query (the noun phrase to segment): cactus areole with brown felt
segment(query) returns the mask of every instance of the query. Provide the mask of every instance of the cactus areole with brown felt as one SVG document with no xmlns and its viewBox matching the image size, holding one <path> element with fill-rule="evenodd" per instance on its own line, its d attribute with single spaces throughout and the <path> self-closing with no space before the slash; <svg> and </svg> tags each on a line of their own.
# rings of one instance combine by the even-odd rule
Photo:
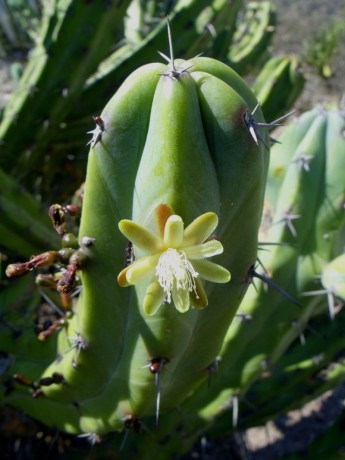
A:
<svg viewBox="0 0 345 460">
<path fill-rule="evenodd" d="M 257 257 L 257 237 L 261 216 L 269 156 L 269 137 L 256 99 L 246 83 L 229 67 L 213 59 L 199 57 L 186 61 L 168 59 L 168 65 L 157 63 L 145 65 L 131 74 L 95 119 L 96 126 L 91 138 L 81 222 L 78 239 L 79 248 L 71 250 L 69 262 L 58 284 L 60 293 L 66 292 L 77 276 L 83 286 L 72 312 L 66 320 L 54 323 L 50 330 L 57 340 L 56 359 L 47 366 L 35 385 L 29 384 L 23 376 L 16 376 L 15 390 L 8 396 L 8 401 L 44 423 L 70 433 L 104 433 L 131 427 L 138 428 L 138 421 L 174 410 L 201 385 L 207 385 L 208 374 L 220 351 L 224 337 L 244 295 L 248 282 L 248 274 Z M 49 331 L 37 345 L 43 349 L 52 338 Z M 27 269 L 37 268 L 41 260 L 35 259 Z M 63 258 L 70 254 L 66 249 L 57 256 Z M 130 242 L 132 248 L 130 260 L 127 256 Z"/>
</svg>

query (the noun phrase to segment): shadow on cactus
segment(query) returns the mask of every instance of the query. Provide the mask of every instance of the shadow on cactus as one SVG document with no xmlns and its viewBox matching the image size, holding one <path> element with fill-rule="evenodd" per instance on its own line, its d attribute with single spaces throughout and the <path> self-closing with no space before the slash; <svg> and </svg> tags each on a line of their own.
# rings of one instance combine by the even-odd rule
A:
<svg viewBox="0 0 345 460">
<path fill-rule="evenodd" d="M 96 127 L 92 134 L 79 233 L 78 238 L 69 232 L 65 217 L 76 212 L 76 207 L 52 206 L 50 214 L 62 241 L 62 249 L 35 256 L 28 261 L 7 266 L 7 275 L 14 278 L 41 267 L 60 267 L 39 276 L 40 289 L 51 303 L 60 303 L 60 316 L 37 336 L 24 330 L 18 338 L 9 328 L 1 340 L 1 347 L 9 357 L 4 397 L 6 402 L 21 409 L 46 424 L 72 434 L 93 433 L 97 435 L 112 431 L 132 428 L 137 432 L 142 424 L 153 428 L 157 422 L 163 426 L 176 418 L 176 408 L 201 386 L 205 387 L 221 349 L 224 338 L 246 290 L 248 275 L 257 258 L 258 237 L 268 165 L 268 130 L 255 97 L 244 81 L 227 66 L 211 58 L 197 57 L 188 61 L 174 60 L 171 44 L 168 64 L 147 64 L 130 75 L 95 120 Z M 24 351 L 12 359 L 13 349 Z M 60 298 L 50 288 L 57 288 Z"/>
</svg>

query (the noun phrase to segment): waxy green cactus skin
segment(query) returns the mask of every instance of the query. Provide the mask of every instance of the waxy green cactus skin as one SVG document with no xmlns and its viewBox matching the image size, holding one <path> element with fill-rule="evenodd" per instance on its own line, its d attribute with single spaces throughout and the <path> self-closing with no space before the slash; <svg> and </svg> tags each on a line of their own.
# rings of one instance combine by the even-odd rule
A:
<svg viewBox="0 0 345 460">
<path fill-rule="evenodd" d="M 208 377 L 208 368 L 219 352 L 223 338 L 245 291 L 247 272 L 256 259 L 258 229 L 262 207 L 269 154 L 263 143 L 256 144 L 244 120 L 255 108 L 257 101 L 244 82 L 227 66 L 208 58 L 196 58 L 190 61 L 176 61 L 177 69 L 191 67 L 175 76 L 171 75 L 171 67 L 160 64 L 150 64 L 139 69 L 128 78 L 101 113 L 101 127 L 95 131 L 89 157 L 81 224 L 79 235 L 80 251 L 87 261 L 79 272 L 83 288 L 73 317 L 66 328 L 59 332 L 57 353 L 58 357 L 43 373 L 44 378 L 60 372 L 66 383 L 44 387 L 42 398 L 33 399 L 29 391 L 20 391 L 10 402 L 46 423 L 72 433 L 89 432 L 101 433 L 124 428 L 124 420 L 140 418 L 155 414 L 157 393 L 154 377 L 146 365 L 154 358 L 165 358 L 167 363 L 160 376 L 161 413 L 174 409 Z M 168 203 L 187 224 L 204 212 L 213 211 L 220 216 L 219 236 L 225 247 L 224 253 L 215 260 L 231 270 L 233 281 L 221 286 L 208 283 L 205 287 L 210 303 L 204 311 L 192 310 L 182 315 L 170 305 L 161 307 L 151 318 L 143 312 L 141 300 L 145 282 L 140 283 L 134 288 L 123 289 L 116 285 L 116 275 L 123 269 L 127 243 L 115 228 L 120 219 L 129 218 L 153 229 L 152 210 L 161 203 Z M 83 237 L 92 238 L 92 245 L 83 244 Z M 262 121 L 259 109 L 254 120 Z M 263 138 L 267 140 L 266 131 L 260 128 Z M 223 97 L 216 97 L 220 90 Z"/>
<path fill-rule="evenodd" d="M 322 273 L 322 279 L 321 277 L 322 284 L 326 290 L 328 292 L 344 300 L 345 300 L 345 254 L 341 254 L 325 266 Z"/>
</svg>

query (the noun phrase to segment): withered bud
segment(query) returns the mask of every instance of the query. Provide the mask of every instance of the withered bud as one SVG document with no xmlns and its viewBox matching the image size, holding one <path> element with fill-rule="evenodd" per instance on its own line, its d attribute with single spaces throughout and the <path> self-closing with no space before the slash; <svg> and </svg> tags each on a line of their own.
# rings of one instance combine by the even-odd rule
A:
<svg viewBox="0 0 345 460">
<path fill-rule="evenodd" d="M 6 276 L 10 278 L 19 277 L 28 274 L 30 270 L 27 268 L 27 264 L 25 263 L 17 263 L 15 264 L 10 264 L 6 269 Z"/>
<path fill-rule="evenodd" d="M 73 289 L 76 276 L 77 268 L 77 266 L 73 264 L 69 264 L 66 268 L 66 271 L 63 273 L 61 278 L 57 284 L 57 291 L 62 294 L 70 293 L 72 289 Z"/>
<path fill-rule="evenodd" d="M 51 377 L 44 377 L 39 380 L 39 385 L 42 386 L 49 386 L 53 384 L 62 384 L 66 383 L 64 378 L 62 374 L 57 372 L 54 372 Z"/>
<path fill-rule="evenodd" d="M 23 374 L 14 374 L 13 376 L 13 380 L 18 384 L 28 387 L 32 387 L 33 383 L 34 383 L 27 375 Z"/>
<path fill-rule="evenodd" d="M 65 212 L 64 208 L 60 205 L 59 204 L 55 204 L 49 207 L 49 216 L 52 220 L 54 227 L 60 236 L 62 236 L 66 233 Z"/>
<path fill-rule="evenodd" d="M 6 275 L 9 277 L 19 277 L 27 274 L 31 271 L 38 268 L 46 266 L 54 265 L 56 262 L 60 262 L 61 260 L 60 254 L 56 251 L 50 251 L 34 256 L 32 256 L 28 262 L 11 264 L 6 268 Z"/>
<path fill-rule="evenodd" d="M 57 292 L 64 294 L 69 293 L 73 288 L 76 276 L 76 271 L 84 267 L 88 260 L 88 256 L 81 250 L 76 250 L 72 255 L 69 260 L 69 264 L 67 265 L 66 270 L 62 275 L 57 285 Z"/>
<path fill-rule="evenodd" d="M 44 377 L 39 380 L 39 385 L 42 386 L 49 386 L 53 384 L 54 383 L 55 383 L 53 379 L 50 377 Z"/>
<path fill-rule="evenodd" d="M 45 330 L 39 333 L 38 338 L 40 341 L 44 341 L 49 337 L 58 329 L 64 326 L 67 326 L 68 322 L 65 318 L 61 318 L 55 321 Z"/>
</svg>

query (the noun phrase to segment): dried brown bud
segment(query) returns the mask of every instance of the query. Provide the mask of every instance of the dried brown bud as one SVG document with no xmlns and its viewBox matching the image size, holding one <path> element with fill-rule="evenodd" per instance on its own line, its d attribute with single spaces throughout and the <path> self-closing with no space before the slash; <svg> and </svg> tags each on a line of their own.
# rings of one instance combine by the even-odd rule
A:
<svg viewBox="0 0 345 460">
<path fill-rule="evenodd" d="M 41 386 L 49 386 L 53 384 L 65 384 L 66 382 L 62 374 L 57 372 L 54 372 L 51 377 L 44 377 L 40 379 L 38 383 L 40 387 Z"/>
<path fill-rule="evenodd" d="M 60 236 L 62 236 L 66 233 L 65 212 L 62 206 L 57 204 L 55 204 L 49 207 L 49 216 L 52 220 L 54 227 Z"/>
<path fill-rule="evenodd" d="M 13 377 L 14 381 L 18 384 L 28 387 L 32 387 L 33 383 L 32 379 L 30 379 L 27 375 L 21 374 L 14 374 Z"/>
<path fill-rule="evenodd" d="M 21 263 L 11 264 L 6 268 L 6 275 L 9 277 L 17 277 L 22 276 L 27 274 L 31 271 L 37 268 L 48 266 L 52 265 L 61 260 L 60 254 L 56 251 L 50 251 L 34 256 L 32 256 L 28 262 Z"/>
<path fill-rule="evenodd" d="M 49 328 L 39 333 L 38 338 L 40 341 L 44 341 L 49 337 L 58 329 L 68 324 L 67 320 L 64 318 L 57 319 Z"/>
<path fill-rule="evenodd" d="M 60 293 L 64 294 L 68 293 L 73 289 L 77 270 L 77 266 L 73 264 L 69 264 L 71 265 L 68 265 L 65 272 L 63 273 L 61 278 L 57 284 L 57 291 Z"/>
</svg>

